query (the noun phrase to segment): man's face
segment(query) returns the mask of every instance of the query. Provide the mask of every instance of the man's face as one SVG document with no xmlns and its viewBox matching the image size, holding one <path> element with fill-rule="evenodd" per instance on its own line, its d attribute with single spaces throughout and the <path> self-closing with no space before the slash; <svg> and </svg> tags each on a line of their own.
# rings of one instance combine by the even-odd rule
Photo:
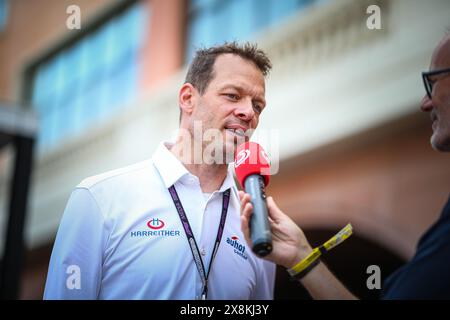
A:
<svg viewBox="0 0 450 320">
<path fill-rule="evenodd" d="M 212 78 L 203 95 L 199 96 L 191 117 L 191 125 L 193 121 L 202 121 L 203 132 L 209 129 L 217 129 L 222 133 L 225 153 L 232 157 L 238 140 L 241 142 L 246 141 L 250 138 L 243 134 L 249 129 L 256 129 L 259 121 L 259 117 L 265 106 L 265 82 L 263 74 L 253 63 L 233 54 L 224 54 L 217 57 L 214 64 Z"/>
<path fill-rule="evenodd" d="M 432 100 L 426 96 L 423 98 L 421 106 L 422 111 L 426 112 L 430 112 L 433 133 L 431 139 L 431 144 L 436 150 L 443 151 L 450 151 L 450 73 L 437 75 L 430 78 L 433 82 Z M 442 69 L 446 68 L 450 68 L 450 36 L 447 36 L 438 46 L 435 50 L 431 60 L 430 71 Z"/>
</svg>

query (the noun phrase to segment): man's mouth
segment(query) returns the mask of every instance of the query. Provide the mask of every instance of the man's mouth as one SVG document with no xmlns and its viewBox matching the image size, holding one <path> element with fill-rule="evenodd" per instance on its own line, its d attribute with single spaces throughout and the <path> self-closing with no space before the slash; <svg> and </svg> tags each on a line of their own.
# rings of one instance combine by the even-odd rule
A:
<svg viewBox="0 0 450 320">
<path fill-rule="evenodd" d="M 245 136 L 245 132 L 241 129 L 226 128 L 227 131 L 233 133 L 233 134 L 238 136 L 243 137 Z"/>
<path fill-rule="evenodd" d="M 228 133 L 229 132 L 238 137 L 245 137 L 245 134 L 248 128 L 245 126 L 241 124 L 237 123 L 230 123 L 225 125 L 225 129 Z"/>
</svg>

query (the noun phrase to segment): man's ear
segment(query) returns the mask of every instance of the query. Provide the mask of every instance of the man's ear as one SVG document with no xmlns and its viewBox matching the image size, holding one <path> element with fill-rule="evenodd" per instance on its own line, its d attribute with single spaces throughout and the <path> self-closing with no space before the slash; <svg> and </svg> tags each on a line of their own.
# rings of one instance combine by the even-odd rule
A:
<svg viewBox="0 0 450 320">
<path fill-rule="evenodd" d="M 191 114 L 193 111 L 194 107 L 196 104 L 198 97 L 198 92 L 194 87 L 193 85 L 189 83 L 184 83 L 179 92 L 179 106 L 182 112 L 187 114 Z"/>
</svg>

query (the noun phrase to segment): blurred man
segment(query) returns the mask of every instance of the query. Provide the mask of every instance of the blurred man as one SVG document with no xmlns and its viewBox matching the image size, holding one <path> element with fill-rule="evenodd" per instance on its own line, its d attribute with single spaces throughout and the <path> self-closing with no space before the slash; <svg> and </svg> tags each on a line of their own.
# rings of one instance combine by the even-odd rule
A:
<svg viewBox="0 0 450 320">
<path fill-rule="evenodd" d="M 438 221 L 423 235 L 418 244 L 416 253 L 411 261 L 397 271 L 385 281 L 382 293 L 382 299 L 450 299 L 450 200 L 449 198 Z M 310 255 L 313 250 L 301 229 L 286 215 L 278 207 L 270 196 L 267 200 L 273 237 L 273 252 L 265 258 L 292 270 L 299 270 L 299 273 L 289 272 L 300 281 L 314 299 L 356 299 L 319 259 L 311 259 Z M 431 139 L 431 144 L 437 151 L 450 151 L 450 34 L 439 43 L 433 54 L 429 72 L 424 72 L 423 77 L 426 93 L 421 106 L 422 111 L 430 113 L 431 117 L 433 133 Z M 243 232 L 250 246 L 249 229 L 248 225 L 252 212 L 252 206 L 250 202 L 250 196 L 240 191 L 241 205 L 241 221 Z"/>
<path fill-rule="evenodd" d="M 198 51 L 191 64 L 184 83 L 179 92 L 178 100 L 181 114 L 179 134 L 174 144 L 162 142 L 150 160 L 89 178 L 80 183 L 71 194 L 60 225 L 51 258 L 44 295 L 44 299 L 273 299 L 275 264 L 258 259 L 246 248 L 240 228 L 238 195 L 232 173 L 228 169 L 228 159 L 233 159 L 234 150 L 240 138 L 249 138 L 244 133 L 257 127 L 260 115 L 265 105 L 265 77 L 272 65 L 265 54 L 254 45 L 232 43 Z M 207 150 L 209 139 L 215 138 L 214 148 Z"/>
</svg>

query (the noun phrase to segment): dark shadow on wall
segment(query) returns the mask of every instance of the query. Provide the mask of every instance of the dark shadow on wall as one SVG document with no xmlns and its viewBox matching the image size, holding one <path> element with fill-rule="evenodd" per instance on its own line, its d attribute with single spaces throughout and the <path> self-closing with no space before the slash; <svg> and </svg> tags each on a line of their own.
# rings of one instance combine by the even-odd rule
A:
<svg viewBox="0 0 450 320">
<path fill-rule="evenodd" d="M 342 282 L 348 289 L 360 299 L 369 300 L 374 300 L 379 299 L 381 290 L 374 289 L 369 291 L 366 283 L 368 278 L 372 273 L 368 274 L 366 270 L 368 266 L 373 265 L 379 266 L 381 271 L 381 286 L 386 278 L 406 262 L 401 258 L 388 249 L 383 247 L 378 244 L 363 238 L 357 234 L 353 234 L 350 238 L 335 248 L 322 258 L 328 267 Z M 291 280 L 285 268 L 278 266 L 277 271 L 274 297 L 277 300 L 310 300 L 311 298 L 305 288 L 299 283 Z M 304 230 L 306 236 L 313 247 L 319 246 L 333 236 L 339 230 L 328 230 L 313 229 L 309 230 Z"/>
</svg>

